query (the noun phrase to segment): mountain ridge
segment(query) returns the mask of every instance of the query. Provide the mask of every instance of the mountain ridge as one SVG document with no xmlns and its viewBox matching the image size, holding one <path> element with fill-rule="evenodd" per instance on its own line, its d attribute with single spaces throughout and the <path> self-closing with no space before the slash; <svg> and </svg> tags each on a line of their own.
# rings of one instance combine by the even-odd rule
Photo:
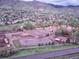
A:
<svg viewBox="0 0 79 59">
<path fill-rule="evenodd" d="M 51 7 L 61 8 L 62 7 L 79 7 L 79 5 L 70 5 L 66 6 L 62 5 L 57 5 L 50 3 L 46 3 L 38 1 L 28 1 L 16 0 L 0 0 L 0 5 L 7 4 L 15 4 L 13 5 L 20 3 L 29 4 L 34 5 L 38 5 L 36 6 L 41 5 L 47 5 Z"/>
</svg>

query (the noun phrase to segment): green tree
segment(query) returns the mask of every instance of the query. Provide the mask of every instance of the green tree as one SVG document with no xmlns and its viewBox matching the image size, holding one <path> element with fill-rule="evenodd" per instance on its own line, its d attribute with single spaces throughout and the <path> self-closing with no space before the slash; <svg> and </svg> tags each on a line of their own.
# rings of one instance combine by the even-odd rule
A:
<svg viewBox="0 0 79 59">
<path fill-rule="evenodd" d="M 73 33 L 74 41 L 75 43 L 79 44 L 79 31 L 77 31 Z"/>
<path fill-rule="evenodd" d="M 69 19 L 69 24 L 72 26 L 77 27 L 79 23 L 79 20 L 75 18 L 74 18 L 70 20 Z"/>
<path fill-rule="evenodd" d="M 36 27 L 31 23 L 33 22 L 28 21 L 24 23 L 23 28 L 26 29 L 34 29 Z"/>
<path fill-rule="evenodd" d="M 65 36 L 65 35 L 69 36 L 70 35 L 69 30 L 68 32 L 65 28 L 62 28 L 58 29 L 55 33 L 55 35 L 60 36 Z"/>
</svg>

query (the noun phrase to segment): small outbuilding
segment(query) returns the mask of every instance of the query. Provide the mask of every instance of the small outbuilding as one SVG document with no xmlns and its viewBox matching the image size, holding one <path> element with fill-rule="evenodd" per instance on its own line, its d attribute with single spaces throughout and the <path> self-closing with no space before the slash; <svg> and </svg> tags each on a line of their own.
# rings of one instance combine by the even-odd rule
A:
<svg viewBox="0 0 79 59">
<path fill-rule="evenodd" d="M 10 43 L 8 38 L 7 40 L 7 37 L 4 35 L 6 34 L 0 34 L 0 48 L 5 47 L 10 47 Z"/>
</svg>

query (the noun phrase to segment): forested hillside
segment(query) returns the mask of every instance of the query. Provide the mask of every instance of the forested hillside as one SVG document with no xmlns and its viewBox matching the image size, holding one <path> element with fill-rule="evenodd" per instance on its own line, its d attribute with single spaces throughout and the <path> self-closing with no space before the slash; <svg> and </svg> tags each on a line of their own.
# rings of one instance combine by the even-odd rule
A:
<svg viewBox="0 0 79 59">
<path fill-rule="evenodd" d="M 0 4 L 0 25 L 3 25 L 8 24 L 6 25 L 10 24 L 13 24 L 22 22 L 30 20 L 29 21 L 40 23 L 41 21 L 42 23 L 47 22 L 50 20 L 51 21 L 55 21 L 59 22 L 56 20 L 68 22 L 66 21 L 70 22 L 68 21 L 72 19 L 77 19 L 78 21 L 79 17 L 79 9 L 78 11 L 79 7 L 78 6 L 76 7 L 62 6 L 64 7 L 61 6 L 53 5 L 41 2 L 37 1 L 30 1 L 26 2 L 17 0 L 7 0 L 9 1 L 5 0 L 0 0 L 1 1 Z"/>
</svg>

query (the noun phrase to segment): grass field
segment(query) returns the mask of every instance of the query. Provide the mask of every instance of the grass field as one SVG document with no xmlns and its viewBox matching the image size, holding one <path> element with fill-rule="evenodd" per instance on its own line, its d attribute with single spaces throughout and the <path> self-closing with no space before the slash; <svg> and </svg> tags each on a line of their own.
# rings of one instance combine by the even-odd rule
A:
<svg viewBox="0 0 79 59">
<path fill-rule="evenodd" d="M 16 57 L 26 56 L 36 54 L 38 54 L 51 51 L 62 50 L 71 48 L 75 48 L 79 47 L 79 45 L 65 44 L 67 45 L 53 45 L 41 46 L 40 47 L 38 46 L 34 48 L 32 47 L 33 48 L 23 49 L 19 51 L 14 55 L 10 57 L 8 57 L 8 59 Z M 5 59 L 7 59 L 6 57 Z"/>
<path fill-rule="evenodd" d="M 35 26 L 35 22 L 27 21 L 23 22 L 14 24 L 6 25 L 0 25 L 0 30 L 13 30 L 13 28 L 20 28 L 21 26 L 28 25 L 27 28 L 30 24 L 31 25 Z"/>
<path fill-rule="evenodd" d="M 0 30 L 11 30 L 15 27 L 18 26 L 18 27 L 22 25 L 24 23 L 16 23 L 18 24 L 6 25 L 0 25 Z"/>
</svg>

